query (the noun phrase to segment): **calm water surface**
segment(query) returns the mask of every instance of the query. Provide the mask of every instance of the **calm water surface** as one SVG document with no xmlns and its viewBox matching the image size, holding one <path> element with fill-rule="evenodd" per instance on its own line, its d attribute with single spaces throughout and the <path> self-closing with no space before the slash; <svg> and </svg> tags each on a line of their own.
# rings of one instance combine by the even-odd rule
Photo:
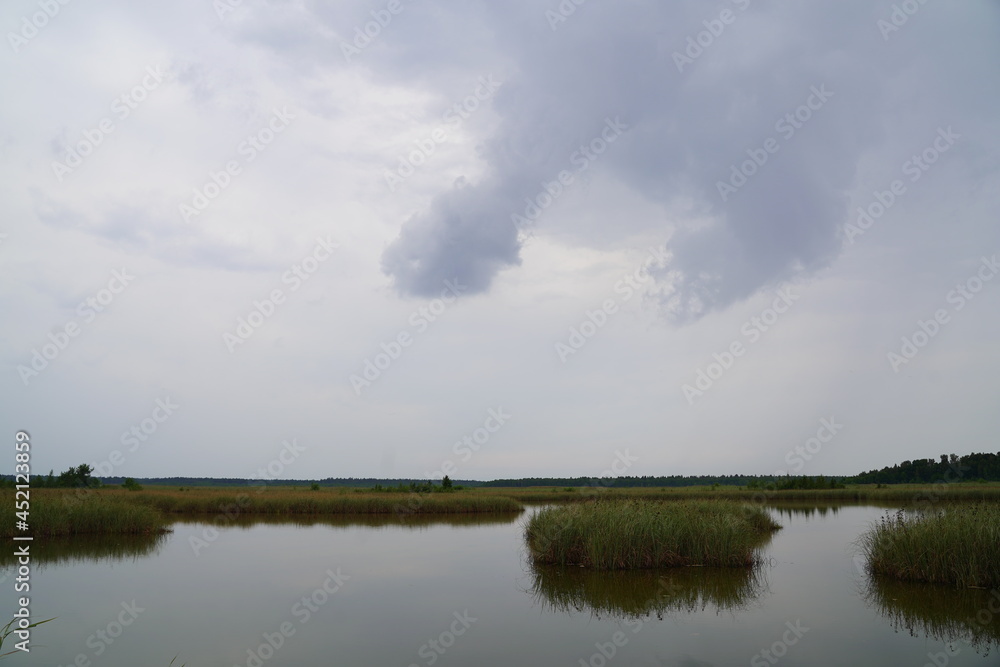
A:
<svg viewBox="0 0 1000 667">
<path fill-rule="evenodd" d="M 36 544 L 31 604 L 37 619 L 58 615 L 58 619 L 34 630 L 32 653 L 8 657 L 10 665 L 96 665 L 142 667 L 174 665 L 205 666 L 357 666 L 664 665 L 682 667 L 745 665 L 939 665 L 999 665 L 1000 615 L 987 610 L 1000 608 L 1000 594 L 914 585 L 872 584 L 858 568 L 853 542 L 885 509 L 847 505 L 839 508 L 774 510 L 784 527 L 769 544 L 770 565 L 756 573 L 693 568 L 655 573 L 600 575 L 576 568 L 536 570 L 526 563 L 522 532 L 527 514 L 503 519 L 410 520 L 340 520 L 305 524 L 264 522 L 222 529 L 195 554 L 190 537 L 204 538 L 208 522 L 179 523 L 163 538 L 111 543 Z"/>
</svg>

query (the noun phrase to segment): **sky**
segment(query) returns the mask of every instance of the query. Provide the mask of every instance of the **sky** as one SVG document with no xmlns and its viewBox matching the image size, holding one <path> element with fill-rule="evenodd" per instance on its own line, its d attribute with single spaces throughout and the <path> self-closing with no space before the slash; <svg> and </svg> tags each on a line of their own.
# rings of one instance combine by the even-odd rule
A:
<svg viewBox="0 0 1000 667">
<path fill-rule="evenodd" d="M 0 57 L 0 432 L 11 444 L 0 470 L 13 471 L 15 433 L 29 433 L 34 474 L 88 462 L 100 475 L 296 478 L 354 477 L 487 479 L 534 476 L 749 474 L 847 474 L 941 454 L 997 451 L 1000 317 L 1000 75 L 1000 4 L 994 1 L 855 2 L 510 0 L 505 2 L 179 0 L 168 4 L 10 0 L 0 11 L 5 42 Z"/>
</svg>

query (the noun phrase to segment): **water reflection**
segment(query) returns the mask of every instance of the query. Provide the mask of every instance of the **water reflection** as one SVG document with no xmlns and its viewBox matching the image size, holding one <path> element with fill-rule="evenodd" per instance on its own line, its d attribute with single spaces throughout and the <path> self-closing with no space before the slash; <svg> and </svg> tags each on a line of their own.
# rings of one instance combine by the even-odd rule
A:
<svg viewBox="0 0 1000 667">
<path fill-rule="evenodd" d="M 463 527 L 512 524 L 522 516 L 520 512 L 502 514 L 471 513 L 455 514 L 415 514 L 407 515 L 385 514 L 335 515 L 318 516 L 314 515 L 246 515 L 233 517 L 224 515 L 187 515 L 173 520 L 173 524 L 210 524 L 220 529 L 229 528 L 249 529 L 261 525 L 288 525 L 304 527 L 325 526 L 336 528 L 364 527 L 373 528 L 399 528 L 419 530 L 440 526 L 459 526 Z"/>
<path fill-rule="evenodd" d="M 32 565 L 43 568 L 48 565 L 60 565 L 84 562 L 112 562 L 124 560 L 133 560 L 157 555 L 169 537 L 167 533 L 145 535 L 127 535 L 105 536 L 85 535 L 63 538 L 46 538 L 32 543 L 31 550 Z M 6 568 L 16 564 L 17 558 L 12 551 L 0 554 L 0 567 Z"/>
<path fill-rule="evenodd" d="M 844 508 L 853 507 L 880 507 L 888 509 L 899 509 L 899 505 L 895 504 L 867 501 L 839 501 L 824 503 L 810 501 L 768 501 L 765 506 L 788 518 L 803 517 L 808 519 L 833 517 L 839 514 Z"/>
<path fill-rule="evenodd" d="M 943 642 L 965 642 L 984 655 L 1000 647 L 1000 590 L 964 589 L 956 590 L 947 586 L 894 581 L 880 577 L 869 577 L 864 593 L 866 603 L 888 619 L 897 633 L 904 630 L 914 637 L 924 636 Z"/>
<path fill-rule="evenodd" d="M 734 611 L 743 609 L 758 601 L 769 591 L 765 568 L 719 568 L 697 567 L 634 571 L 595 571 L 583 568 L 530 564 L 532 581 L 530 591 L 542 606 L 559 612 L 588 611 L 598 617 L 639 618 L 655 613 L 659 618 L 671 612 L 692 612 L 713 608 L 717 611 Z"/>
</svg>

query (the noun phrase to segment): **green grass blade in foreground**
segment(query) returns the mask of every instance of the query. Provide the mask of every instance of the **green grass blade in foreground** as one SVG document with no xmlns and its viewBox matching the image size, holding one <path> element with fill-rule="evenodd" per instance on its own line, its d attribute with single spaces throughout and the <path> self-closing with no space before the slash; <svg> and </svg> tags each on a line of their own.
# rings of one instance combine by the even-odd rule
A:
<svg viewBox="0 0 1000 667">
<path fill-rule="evenodd" d="M 7 637 L 15 632 L 15 630 L 11 628 L 18 619 L 15 618 L 2 628 L 0 628 L 0 649 L 2 649 L 3 644 Z M 49 619 L 29 624 L 25 629 L 30 629 L 56 619 L 54 617 Z M 0 654 L 0 658 L 14 654 L 18 652 L 17 650 Z"/>
</svg>

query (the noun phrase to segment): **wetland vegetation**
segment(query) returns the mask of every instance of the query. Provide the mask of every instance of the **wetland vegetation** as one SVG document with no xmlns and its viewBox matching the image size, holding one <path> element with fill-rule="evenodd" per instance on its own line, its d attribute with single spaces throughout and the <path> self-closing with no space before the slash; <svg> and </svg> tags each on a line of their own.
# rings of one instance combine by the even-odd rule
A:
<svg viewBox="0 0 1000 667">
<path fill-rule="evenodd" d="M 529 520 L 524 534 L 534 563 L 575 565 L 602 570 L 622 570 L 686 566 L 748 567 L 761 563 L 761 548 L 771 534 L 780 527 L 762 507 L 722 501 L 694 501 L 653 502 L 629 499 L 578 504 L 542 509 Z"/>
<path fill-rule="evenodd" d="M 959 587 L 1000 588 L 1000 505 L 978 503 L 965 505 L 952 505 L 937 511 L 909 513 L 900 510 L 893 514 L 888 513 L 861 536 L 859 543 L 871 573 L 900 580 L 949 584 Z"/>
</svg>

